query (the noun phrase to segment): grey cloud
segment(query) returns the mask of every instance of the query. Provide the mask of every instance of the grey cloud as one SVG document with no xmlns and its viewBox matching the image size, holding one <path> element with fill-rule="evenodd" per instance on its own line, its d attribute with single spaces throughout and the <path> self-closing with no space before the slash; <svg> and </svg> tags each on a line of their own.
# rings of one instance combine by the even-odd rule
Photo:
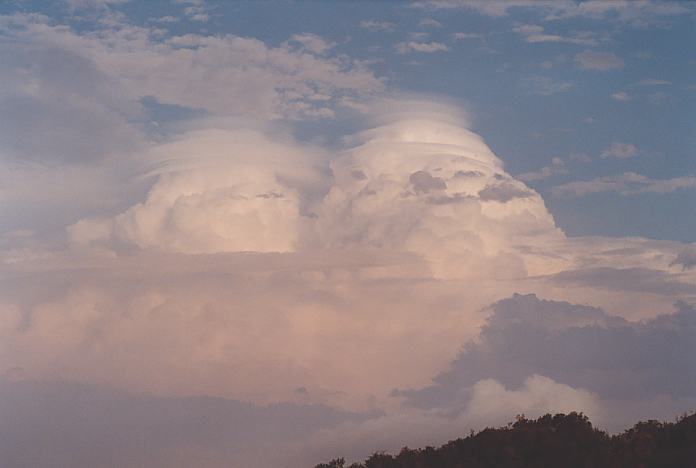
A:
<svg viewBox="0 0 696 468">
<path fill-rule="evenodd" d="M 685 247 L 670 264 L 670 266 L 677 265 L 682 265 L 684 270 L 691 269 L 696 267 L 696 245 L 690 245 L 692 246 Z"/>
<path fill-rule="evenodd" d="M 475 177 L 481 177 L 485 175 L 480 171 L 472 170 L 458 170 L 454 175 L 454 177 L 460 178 Z"/>
<path fill-rule="evenodd" d="M 528 198 L 534 195 L 531 191 L 519 187 L 511 183 L 503 183 L 496 185 L 488 185 L 478 192 L 480 199 L 486 201 L 496 201 L 504 203 L 516 198 Z"/>
<path fill-rule="evenodd" d="M 566 271 L 553 275 L 550 279 L 559 284 L 598 288 L 608 290 L 644 292 L 675 296 L 690 294 L 696 294 L 696 285 L 679 281 L 669 274 L 663 271 L 644 268 L 620 268 L 600 267 Z"/>
<path fill-rule="evenodd" d="M 24 160 L 43 161 L 53 165 L 62 162 L 87 162 L 130 151 L 143 146 L 144 134 L 127 121 L 141 115 L 141 105 L 135 100 L 115 98 L 122 91 L 112 77 L 101 72 L 93 61 L 77 53 L 47 44 L 28 46 L 22 43 L 4 41 L 0 48 L 0 60 L 3 64 L 0 74 L 4 88 L 0 95 L 0 115 L 4 115 L 0 129 L 0 145 L 8 156 Z"/>
<path fill-rule="evenodd" d="M 409 178 L 409 179 L 416 193 L 427 193 L 434 190 L 443 190 L 447 188 L 445 181 L 441 178 L 437 177 L 433 177 L 429 172 L 423 170 L 412 173 Z"/>
<path fill-rule="evenodd" d="M 0 422 L 0 450 L 4 467 L 32 466 L 36 468 L 62 466 L 85 468 L 98 466 L 121 467 L 147 466 L 152 467 L 193 466 L 220 467 L 227 466 L 266 467 L 281 464 L 291 443 L 299 444 L 318 430 L 332 428 L 343 422 L 364 420 L 367 415 L 346 412 L 319 405 L 283 403 L 263 407 L 228 399 L 205 397 L 161 397 L 125 393 L 100 387 L 58 382 L 15 381 L 3 378 L 0 382 L 0 406 L 3 416 Z M 305 462 L 310 463 L 311 454 L 306 453 Z"/>
<path fill-rule="evenodd" d="M 661 316 L 646 322 L 630 322 L 608 315 L 599 309 L 562 302 L 540 300 L 534 295 L 515 295 L 491 305 L 492 314 L 477 340 L 467 343 L 447 371 L 434 377 L 432 385 L 417 390 L 399 391 L 398 395 L 404 396 L 410 404 L 426 408 L 456 409 L 463 406 L 471 397 L 472 386 L 481 379 L 494 378 L 509 387 L 519 387 L 529 375 L 539 374 L 573 387 L 587 389 L 603 398 L 627 401 L 656 398 L 663 394 L 677 398 L 696 398 L 696 362 L 691 358 L 696 352 L 696 309 L 684 303 L 676 303 L 676 313 Z"/>
</svg>

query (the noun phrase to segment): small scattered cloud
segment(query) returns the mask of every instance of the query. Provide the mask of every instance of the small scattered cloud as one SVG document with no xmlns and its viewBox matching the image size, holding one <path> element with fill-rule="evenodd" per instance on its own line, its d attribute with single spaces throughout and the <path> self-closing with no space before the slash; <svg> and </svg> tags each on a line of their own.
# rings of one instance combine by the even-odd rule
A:
<svg viewBox="0 0 696 468">
<path fill-rule="evenodd" d="M 329 43 L 319 36 L 311 33 L 303 33 L 291 36 L 290 40 L 298 43 L 302 45 L 302 47 L 311 52 L 319 55 L 323 54 L 335 46 L 335 43 Z"/>
<path fill-rule="evenodd" d="M 560 42 L 592 46 L 597 44 L 597 40 L 589 33 L 577 33 L 571 36 L 563 36 L 555 34 L 551 34 L 545 33 L 544 28 L 541 26 L 533 24 L 524 24 L 513 28 L 513 31 L 522 36 L 526 42 L 531 43 L 554 42 Z"/>
<path fill-rule="evenodd" d="M 668 86 L 672 84 L 670 81 L 659 79 L 647 78 L 649 79 L 644 79 L 634 83 L 634 86 Z"/>
<path fill-rule="evenodd" d="M 613 53 L 607 52 L 584 51 L 584 52 L 579 53 L 575 56 L 575 60 L 580 68 L 588 70 L 594 70 L 601 71 L 624 68 L 625 61 Z"/>
<path fill-rule="evenodd" d="M 413 52 L 428 53 L 432 53 L 445 51 L 449 50 L 448 46 L 442 43 L 438 42 L 424 42 L 410 41 L 408 42 L 404 42 L 397 44 L 396 48 L 398 53 L 403 54 Z"/>
<path fill-rule="evenodd" d="M 180 19 L 176 17 L 169 15 L 161 17 L 152 19 L 151 21 L 158 23 L 175 23 L 180 21 Z"/>
<path fill-rule="evenodd" d="M 631 96 L 627 93 L 624 91 L 620 91 L 616 92 L 611 95 L 612 99 L 619 101 L 627 101 L 631 100 Z"/>
<path fill-rule="evenodd" d="M 565 162 L 560 157 L 554 157 L 550 165 L 545 166 L 539 170 L 520 174 L 516 177 L 524 182 L 543 180 L 558 175 L 568 174 L 569 172 L 565 166 Z"/>
<path fill-rule="evenodd" d="M 547 21 L 561 20 L 572 18 L 585 18 L 623 23 L 638 27 L 686 14 L 693 13 L 693 9 L 688 2 L 666 1 L 609 1 L 593 0 L 580 2 L 568 1 L 510 0 L 424 0 L 413 3 L 414 7 L 426 9 L 466 9 L 489 17 L 502 17 L 517 9 L 535 10 Z"/>
<path fill-rule="evenodd" d="M 604 150 L 600 156 L 605 159 L 608 158 L 627 159 L 636 156 L 638 152 L 637 148 L 632 144 L 623 143 L 617 142 L 613 142 L 608 148 Z"/>
<path fill-rule="evenodd" d="M 453 39 L 458 40 L 475 39 L 479 39 L 483 38 L 483 35 L 478 33 L 477 33 L 456 32 L 451 35 Z"/>
<path fill-rule="evenodd" d="M 367 30 L 373 32 L 391 32 L 395 30 L 395 24 L 391 22 L 386 21 L 374 20 L 364 20 L 359 23 L 359 27 Z"/>
<path fill-rule="evenodd" d="M 618 193 L 625 196 L 650 193 L 659 194 L 664 194 L 686 189 L 696 189 L 696 176 L 685 176 L 668 179 L 653 179 L 643 175 L 632 172 L 627 172 L 617 176 L 605 176 L 586 181 L 578 181 L 570 182 L 553 187 L 552 195 L 557 197 L 568 196 L 582 197 L 590 194 L 610 192 Z"/>
<path fill-rule="evenodd" d="M 175 3 L 185 5 L 184 10 L 183 10 L 186 17 L 192 21 L 201 22 L 207 22 L 210 18 L 209 9 L 204 0 L 175 0 Z"/>
<path fill-rule="evenodd" d="M 443 26 L 442 23 L 432 18 L 424 18 L 419 22 L 419 26 L 429 28 L 440 28 Z"/>
<path fill-rule="evenodd" d="M 573 86 L 572 83 L 567 82 L 557 81 L 549 77 L 541 76 L 534 76 L 523 80 L 523 84 L 529 89 L 531 93 L 547 96 L 567 91 Z"/>
</svg>

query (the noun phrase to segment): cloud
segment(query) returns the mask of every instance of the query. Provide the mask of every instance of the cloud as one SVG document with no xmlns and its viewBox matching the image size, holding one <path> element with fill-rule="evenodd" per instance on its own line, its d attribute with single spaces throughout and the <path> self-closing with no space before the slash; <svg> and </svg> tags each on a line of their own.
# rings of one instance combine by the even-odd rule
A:
<svg viewBox="0 0 696 468">
<path fill-rule="evenodd" d="M 394 31 L 396 27 L 394 23 L 386 21 L 372 20 L 364 20 L 359 23 L 359 27 L 373 32 L 377 32 L 381 31 L 388 32 Z"/>
<path fill-rule="evenodd" d="M 555 157 L 550 165 L 542 167 L 540 170 L 520 174 L 515 177 L 525 182 L 530 181 L 544 180 L 554 176 L 568 174 L 569 172 L 567 168 L 565 168 L 565 163 L 561 158 Z"/>
<path fill-rule="evenodd" d="M 440 28 L 444 25 L 438 21 L 432 18 L 425 18 L 420 21 L 419 22 L 419 26 L 427 28 Z"/>
<path fill-rule="evenodd" d="M 396 48 L 398 53 L 403 54 L 411 52 L 428 53 L 432 53 L 445 51 L 449 50 L 448 46 L 442 43 L 438 42 L 422 42 L 410 41 L 408 42 L 404 42 L 397 44 Z"/>
<path fill-rule="evenodd" d="M 691 269 L 696 267 L 696 246 L 691 245 L 684 248 L 678 255 L 669 265 L 681 265 L 684 270 Z"/>
<path fill-rule="evenodd" d="M 325 40 L 315 34 L 307 33 L 302 34 L 296 34 L 291 36 L 290 40 L 300 43 L 304 48 L 313 53 L 320 55 L 325 53 L 329 50 L 335 46 L 335 44 L 326 42 Z"/>
<path fill-rule="evenodd" d="M 526 42 L 531 43 L 554 42 L 560 42 L 585 45 L 597 45 L 597 40 L 587 33 L 583 34 L 576 34 L 570 37 L 545 33 L 543 27 L 535 24 L 524 24 L 514 27 L 513 31 L 523 36 Z"/>
<path fill-rule="evenodd" d="M 593 288 L 618 290 L 628 292 L 645 292 L 657 294 L 662 294 L 675 297 L 682 295 L 692 295 L 696 293 L 696 287 L 692 284 L 683 282 L 660 270 L 655 270 L 644 268 L 625 268 L 599 267 L 597 268 L 587 268 L 561 272 L 553 276 L 553 281 L 566 285 L 570 284 L 588 286 Z"/>
<path fill-rule="evenodd" d="M 612 94 L 611 97 L 616 100 L 625 102 L 631 100 L 631 96 L 627 93 L 624 91 L 619 91 Z"/>
<path fill-rule="evenodd" d="M 107 233 L 104 243 L 116 241 L 135 244 L 139 247 L 191 253 L 238 251 L 292 251 L 296 249 L 303 216 L 309 216 L 307 192 L 316 189 L 317 180 L 321 181 L 317 160 L 321 153 L 316 149 L 286 142 L 278 143 L 254 131 L 201 130 L 180 136 L 176 141 L 157 147 L 147 157 L 152 162 L 165 164 L 145 201 L 134 206 L 112 220 L 84 219 L 68 229 L 73 242 L 101 240 L 93 233 Z"/>
<path fill-rule="evenodd" d="M 696 309 L 683 303 L 677 304 L 675 313 L 659 316 L 646 322 L 631 322 L 608 315 L 599 309 L 562 302 L 541 300 L 533 295 L 515 295 L 491 306 L 492 314 L 482 329 L 479 339 L 467 343 L 448 369 L 434 378 L 431 385 L 417 390 L 399 391 L 412 405 L 444 411 L 474 404 L 479 393 L 487 410 L 496 411 L 495 398 L 483 399 L 482 383 L 492 379 L 500 383 L 486 383 L 484 387 L 495 394 L 507 395 L 500 384 L 513 388 L 537 386 L 550 391 L 539 390 L 532 393 L 546 395 L 560 390 L 559 385 L 565 386 L 566 397 L 558 396 L 562 400 L 580 399 L 575 404 L 597 408 L 616 400 L 631 401 L 646 401 L 666 394 L 675 400 L 696 398 L 694 382 L 696 368 L 688 357 L 693 353 L 696 334 Z M 522 395 L 508 395 L 513 402 Z M 530 377 L 543 374 L 546 378 Z"/>
<path fill-rule="evenodd" d="M 544 20 L 549 21 L 560 20 L 579 17 L 619 22 L 641 27 L 660 19 L 687 14 L 693 14 L 693 9 L 682 2 L 670 1 L 661 2 L 648 0 L 642 1 L 619 1 L 607 2 L 600 0 L 593 0 L 578 2 L 564 0 L 560 1 L 530 0 L 423 0 L 415 3 L 414 7 L 429 9 L 468 9 L 483 15 L 494 17 L 501 17 L 509 15 L 512 11 L 525 9 L 535 11 L 544 16 Z"/>
<path fill-rule="evenodd" d="M 521 187 L 511 183 L 488 185 L 478 192 L 478 194 L 482 201 L 495 201 L 504 203 L 517 198 L 526 198 L 534 196 L 534 193 L 529 190 L 525 187 Z"/>
<path fill-rule="evenodd" d="M 5 408 L 0 426 L 3 451 L 3 463 L 10 467 L 29 463 L 36 468 L 60 465 L 81 468 L 105 465 L 116 467 L 146 466 L 163 467 L 179 464 L 210 467 L 235 466 L 253 467 L 288 466 L 283 458 L 294 454 L 290 447 L 302 447 L 304 439 L 321 430 L 329 430 L 347 421 L 358 421 L 369 416 L 345 412 L 319 405 L 290 403 L 262 406 L 221 398 L 199 397 L 168 398 L 127 393 L 96 386 L 21 380 L 14 382 L 3 379 L 0 383 L 0 404 Z M 304 466 L 310 463 L 311 454 L 305 454 Z M 177 455 L 170 453 L 174 447 Z"/>
<path fill-rule="evenodd" d="M 596 396 L 583 389 L 576 389 L 566 385 L 558 383 L 549 378 L 535 374 L 527 378 L 519 389 L 508 390 L 499 382 L 493 379 L 482 380 L 473 385 L 471 392 L 471 398 L 465 411 L 465 418 L 471 420 L 502 421 L 509 419 L 511 414 L 540 415 L 538 414 L 578 411 L 593 417 L 598 415 L 600 410 Z"/>
<path fill-rule="evenodd" d="M 473 33 L 457 32 L 452 34 L 452 38 L 456 40 L 475 39 L 479 39 L 483 38 L 483 35 L 478 33 Z"/>
<path fill-rule="evenodd" d="M 580 197 L 595 193 L 610 192 L 616 192 L 624 196 L 648 193 L 662 194 L 675 192 L 679 190 L 696 188 L 696 176 L 686 176 L 669 179 L 652 179 L 643 175 L 632 172 L 627 172 L 617 176 L 605 176 L 586 181 L 580 181 L 570 182 L 553 187 L 552 192 L 554 196 L 563 196 L 570 195 Z"/>
<path fill-rule="evenodd" d="M 608 148 L 604 150 L 600 156 L 602 158 L 608 158 L 627 159 L 636 156 L 638 152 L 637 148 L 633 144 L 629 144 L 617 142 L 613 142 Z"/>
<path fill-rule="evenodd" d="M 557 81 L 549 77 L 539 76 L 534 76 L 523 80 L 523 83 L 532 93 L 547 96 L 567 91 L 572 88 L 573 83 Z"/>
<path fill-rule="evenodd" d="M 186 17 L 192 21 L 201 22 L 206 22 L 210 20 L 210 9 L 204 0 L 175 0 L 175 4 L 185 5 L 183 10 Z"/>
<path fill-rule="evenodd" d="M 333 100 L 348 96 L 355 98 L 380 90 L 383 83 L 362 65 L 343 56 L 334 58 L 320 57 L 315 54 L 327 51 L 329 46 L 316 36 L 299 35 L 294 38 L 305 45 L 299 51 L 285 46 L 273 48 L 258 40 L 229 35 L 207 36 L 192 34 L 168 37 L 163 40 L 157 36 L 157 30 L 124 25 L 117 29 L 103 30 L 98 34 L 79 34 L 65 27 L 53 26 L 32 16 L 18 15 L 4 21 L 3 33 L 21 47 L 5 47 L 4 53 L 14 57 L 4 69 L 14 75 L 13 81 L 21 88 L 21 63 L 31 56 L 46 69 L 47 76 L 55 76 L 64 62 L 50 61 L 53 54 L 62 54 L 87 71 L 80 74 L 80 80 L 95 75 L 93 87 L 79 87 L 79 81 L 51 79 L 50 85 L 62 84 L 75 87 L 77 96 L 87 93 L 94 94 L 94 87 L 103 87 L 107 107 L 112 113 L 129 102 L 133 108 L 142 97 L 149 96 L 161 103 L 200 109 L 219 115 L 264 118 L 282 117 L 308 118 L 326 116 Z M 26 99 L 35 99 L 33 90 Z M 17 93 L 29 94 L 26 89 Z"/>
<path fill-rule="evenodd" d="M 575 60 L 581 69 L 603 71 L 615 69 L 620 69 L 624 67 L 624 61 L 613 53 L 603 52 L 586 51 L 579 53 L 575 56 Z"/>
<path fill-rule="evenodd" d="M 668 86 L 672 84 L 670 81 L 665 80 L 648 78 L 649 79 L 643 79 L 633 84 L 636 86 Z"/>
</svg>

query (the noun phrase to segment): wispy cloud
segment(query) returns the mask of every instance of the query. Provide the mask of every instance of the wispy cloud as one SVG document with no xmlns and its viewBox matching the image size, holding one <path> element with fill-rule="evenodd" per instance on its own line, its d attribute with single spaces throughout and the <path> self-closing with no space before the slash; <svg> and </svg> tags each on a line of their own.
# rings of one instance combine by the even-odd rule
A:
<svg viewBox="0 0 696 468">
<path fill-rule="evenodd" d="M 523 84 L 529 89 L 531 93 L 547 96 L 567 91 L 573 86 L 572 83 L 567 82 L 557 81 L 549 77 L 541 76 L 534 76 L 523 80 Z"/>
<path fill-rule="evenodd" d="M 456 32 L 451 35 L 453 39 L 457 40 L 474 39 L 479 39 L 483 38 L 483 35 L 478 33 L 477 33 Z"/>
<path fill-rule="evenodd" d="M 627 159 L 636 156 L 638 152 L 637 148 L 633 144 L 629 144 L 617 142 L 613 142 L 607 149 L 606 148 L 600 156 L 603 158 L 608 158 Z"/>
<path fill-rule="evenodd" d="M 624 91 L 619 91 L 614 93 L 610 96 L 615 100 L 622 101 L 627 101 L 631 100 L 631 96 L 627 93 Z"/>
<path fill-rule="evenodd" d="M 613 53 L 607 52 L 584 51 L 584 52 L 579 53 L 575 56 L 575 60 L 581 69 L 601 71 L 624 68 L 625 61 Z"/>
<path fill-rule="evenodd" d="M 545 21 L 552 21 L 578 17 L 619 22 L 637 26 L 653 23 L 661 19 L 685 14 L 694 13 L 694 8 L 688 2 L 668 1 L 630 1 L 620 0 L 614 1 L 590 0 L 581 2 L 557 0 L 424 0 L 414 3 L 415 7 L 430 9 L 467 9 L 486 16 L 497 17 L 507 16 L 512 11 L 519 9 L 533 10 L 542 15 Z"/>
<path fill-rule="evenodd" d="M 649 79 L 644 79 L 634 83 L 634 86 L 667 86 L 673 84 L 669 81 L 660 79 L 647 78 Z"/>
<path fill-rule="evenodd" d="M 565 162 L 559 157 L 554 157 L 550 165 L 545 166 L 539 170 L 520 174 L 516 176 L 519 179 L 526 182 L 542 180 L 558 175 L 568 174 L 569 172 L 565 166 Z"/>
<path fill-rule="evenodd" d="M 566 183 L 553 187 L 552 194 L 557 197 L 568 196 L 582 197 L 590 194 L 608 192 L 615 192 L 625 196 L 649 193 L 661 194 L 670 193 L 684 189 L 696 189 L 696 176 L 685 176 L 668 179 L 653 179 L 643 175 L 632 172 L 627 172 L 617 176 L 608 176 L 596 178 L 588 181 L 578 181 Z"/>
<path fill-rule="evenodd" d="M 448 46 L 442 43 L 438 42 L 424 42 L 411 41 L 407 42 L 398 43 L 396 47 L 398 53 L 405 54 L 410 52 L 431 53 L 440 52 L 449 50 Z"/>
<path fill-rule="evenodd" d="M 359 27 L 373 32 L 379 32 L 381 31 L 386 32 L 390 32 L 395 30 L 395 24 L 391 22 L 386 21 L 372 20 L 364 20 L 359 23 Z"/>
<path fill-rule="evenodd" d="M 556 34 L 549 34 L 545 32 L 543 27 L 535 24 L 524 24 L 513 28 L 513 31 L 523 36 L 524 40 L 529 43 L 558 42 L 592 46 L 597 44 L 596 38 L 590 33 L 576 33 L 571 36 L 563 36 Z"/>
<path fill-rule="evenodd" d="M 442 23 L 432 18 L 424 18 L 419 22 L 419 26 L 429 28 L 440 28 L 443 26 Z"/>
</svg>

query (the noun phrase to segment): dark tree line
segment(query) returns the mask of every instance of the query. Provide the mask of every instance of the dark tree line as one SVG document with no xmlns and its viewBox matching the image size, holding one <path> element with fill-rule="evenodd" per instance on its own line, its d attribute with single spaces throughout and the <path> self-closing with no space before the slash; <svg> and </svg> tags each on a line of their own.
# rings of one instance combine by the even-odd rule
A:
<svg viewBox="0 0 696 468">
<path fill-rule="evenodd" d="M 430 447 L 415 449 L 404 448 L 396 455 L 376 453 L 363 462 L 348 466 L 342 458 L 319 464 L 315 468 L 491 468 L 531 467 L 599 468 L 696 468 L 696 414 L 682 417 L 675 423 L 663 423 L 653 420 L 641 422 L 620 434 L 611 436 L 593 426 L 585 415 L 573 412 L 569 414 L 546 415 L 536 419 L 527 419 L 520 415 L 515 422 L 501 428 L 490 428 L 450 442 L 438 448 Z"/>
</svg>

